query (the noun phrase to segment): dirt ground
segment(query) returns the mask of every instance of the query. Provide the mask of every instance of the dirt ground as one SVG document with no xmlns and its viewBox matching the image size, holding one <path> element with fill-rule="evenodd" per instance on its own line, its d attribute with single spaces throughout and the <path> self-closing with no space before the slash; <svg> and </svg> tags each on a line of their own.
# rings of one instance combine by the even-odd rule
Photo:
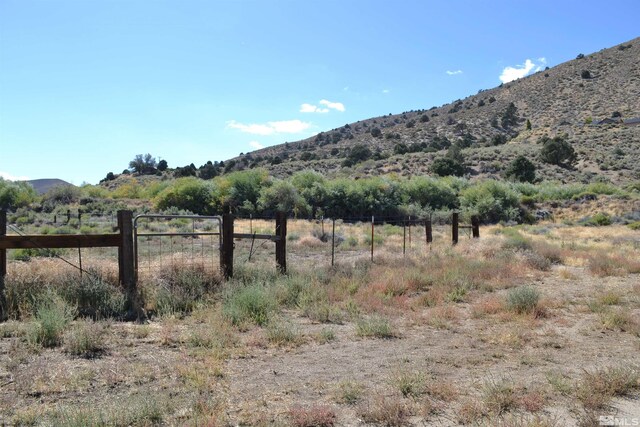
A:
<svg viewBox="0 0 640 427">
<path fill-rule="evenodd" d="M 104 330 L 104 349 L 90 357 L 73 356 L 61 348 L 34 348 L 24 343 L 25 321 L 3 323 L 0 344 L 0 423 L 10 425 L 98 425 L 96 413 L 123 413 L 120 419 L 101 420 L 102 425 L 395 425 L 438 426 L 461 425 L 597 425 L 598 416 L 615 416 L 628 421 L 640 418 L 640 382 L 601 405 L 585 405 L 579 391 L 589 387 L 587 374 L 608 369 L 640 370 L 640 273 L 595 275 L 585 260 L 570 253 L 548 269 L 523 271 L 512 283 L 484 292 L 473 292 L 460 300 L 433 305 L 410 304 L 406 311 L 391 305 L 384 313 L 395 333 L 386 338 L 363 336 L 354 317 L 323 323 L 310 319 L 301 309 L 284 308 L 279 315 L 296 334 L 295 340 L 274 344 L 267 328 L 254 325 L 238 328 L 225 326 L 207 305 L 186 317 L 153 318 L 144 324 L 109 321 L 99 322 Z M 552 229 L 545 237 L 564 245 L 583 245 L 593 251 L 617 251 L 634 259 L 640 249 L 640 235 L 622 228 L 595 236 L 578 227 Z M 536 315 L 517 315 L 504 310 L 503 302 L 514 287 L 531 286 L 540 293 L 542 311 Z M 503 239 L 490 233 L 478 241 L 464 241 L 452 251 L 473 257 Z M 621 315 L 624 322 L 607 322 L 610 313 Z M 406 297 L 412 301 L 422 298 L 420 290 Z M 529 238 L 540 239 L 536 230 L 529 230 Z"/>
</svg>

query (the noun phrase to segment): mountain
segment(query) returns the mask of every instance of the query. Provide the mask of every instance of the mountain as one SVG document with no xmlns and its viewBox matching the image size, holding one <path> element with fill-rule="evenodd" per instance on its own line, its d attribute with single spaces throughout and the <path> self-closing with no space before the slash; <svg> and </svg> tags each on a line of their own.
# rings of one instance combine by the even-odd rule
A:
<svg viewBox="0 0 640 427">
<path fill-rule="evenodd" d="M 43 194 L 55 187 L 62 186 L 73 186 L 73 185 L 63 180 L 59 179 L 36 179 L 32 180 L 25 181 L 32 185 L 38 194 Z"/>
<path fill-rule="evenodd" d="M 536 164 L 538 177 L 566 182 L 588 182 L 600 175 L 615 183 L 624 183 L 640 179 L 640 76 L 640 37 L 622 44 L 588 55 L 579 54 L 577 58 L 528 76 L 439 107 L 366 119 L 299 141 L 286 143 L 258 150 L 226 161 L 226 170 L 236 170 L 260 166 L 269 169 L 273 175 L 283 177 L 304 169 L 313 169 L 330 176 L 349 176 L 354 177 L 393 173 L 404 176 L 429 174 L 432 160 L 445 155 L 448 143 L 461 142 L 468 173 L 472 178 L 501 177 L 508 164 L 519 155 L 524 155 Z M 539 158 L 540 146 L 539 139 L 544 136 L 564 136 L 572 145 L 577 155 L 577 162 L 572 169 L 543 163 Z M 372 155 L 355 156 L 356 162 L 345 161 L 354 148 L 363 145 Z"/>
</svg>

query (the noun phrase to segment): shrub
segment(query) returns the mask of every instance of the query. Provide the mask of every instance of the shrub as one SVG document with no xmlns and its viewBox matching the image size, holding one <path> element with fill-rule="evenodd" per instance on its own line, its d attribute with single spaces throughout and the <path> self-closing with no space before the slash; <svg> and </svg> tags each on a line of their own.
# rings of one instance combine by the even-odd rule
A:
<svg viewBox="0 0 640 427">
<path fill-rule="evenodd" d="M 365 318 L 359 319 L 356 324 L 356 332 L 358 336 L 365 337 L 370 337 L 387 339 L 397 337 L 388 319 L 376 316 L 372 316 Z"/>
<path fill-rule="evenodd" d="M 585 225 L 600 226 L 607 226 L 612 224 L 612 222 L 611 218 L 608 214 L 600 212 L 596 214 L 591 218 L 585 222 Z"/>
<path fill-rule="evenodd" d="M 277 303 L 272 293 L 259 284 L 254 284 L 247 286 L 234 289 L 226 296 L 223 307 L 225 315 L 229 318 L 234 325 L 240 325 L 247 322 L 252 322 L 260 326 L 266 326 L 277 307 Z"/>
<path fill-rule="evenodd" d="M 81 277 L 75 275 L 68 275 L 59 288 L 59 294 L 68 303 L 76 307 L 79 315 L 84 316 L 89 316 L 93 318 L 114 317 L 121 315 L 125 311 L 126 299 L 124 292 L 118 287 L 111 284 L 106 280 L 95 270 L 88 270 L 88 272 Z"/>
<path fill-rule="evenodd" d="M 201 266 L 191 266 L 187 267 L 177 265 L 162 271 L 158 278 L 158 286 L 155 297 L 155 307 L 158 315 L 181 314 L 189 313 L 195 308 L 197 304 L 216 290 L 221 282 L 220 276 L 215 272 L 210 272 Z"/>
<path fill-rule="evenodd" d="M 336 396 L 335 400 L 339 403 L 345 404 L 352 405 L 356 403 L 362 398 L 363 388 L 359 383 L 352 381 L 341 381 L 337 386 Z"/>
<path fill-rule="evenodd" d="M 512 178 L 518 181 L 523 182 L 533 182 L 535 178 L 536 167 L 532 162 L 525 157 L 521 155 L 511 162 L 506 171 L 505 174 L 508 178 Z"/>
<path fill-rule="evenodd" d="M 591 74 L 589 70 L 582 70 L 581 73 L 581 77 L 584 79 L 590 79 L 592 78 Z"/>
<path fill-rule="evenodd" d="M 536 289 L 530 286 L 525 286 L 513 289 L 508 292 L 506 302 L 507 308 L 510 310 L 520 314 L 534 312 L 538 306 L 540 295 Z"/>
<path fill-rule="evenodd" d="M 307 407 L 295 406 L 290 409 L 289 414 L 291 421 L 292 427 L 330 427 L 334 426 L 336 415 L 332 408 L 326 405 L 313 405 L 315 406 Z"/>
<path fill-rule="evenodd" d="M 458 161 L 455 159 L 447 157 L 441 157 L 434 160 L 431 166 L 431 171 L 437 175 L 442 176 L 464 176 L 465 168 L 462 162 Z"/>
<path fill-rule="evenodd" d="M 267 325 L 267 337 L 270 342 L 279 345 L 294 345 L 302 342 L 300 332 L 292 323 L 279 318 L 271 318 Z"/>
<path fill-rule="evenodd" d="M 167 188 L 158 194 L 155 200 L 156 209 L 163 211 L 173 207 L 179 209 L 199 214 L 207 215 L 213 213 L 213 190 L 211 184 L 195 178 L 182 178 L 177 180 L 173 186 Z"/>
<path fill-rule="evenodd" d="M 76 356 L 80 356 L 88 358 L 94 357 L 101 353 L 105 348 L 104 336 L 106 332 L 105 328 L 102 324 L 89 321 L 80 321 L 74 325 L 71 329 L 64 334 L 64 348 L 66 352 Z"/>
<path fill-rule="evenodd" d="M 627 395 L 636 390 L 640 389 L 640 372 L 637 368 L 629 367 L 619 367 L 601 368 L 591 372 L 585 371 L 576 389 L 576 396 L 586 409 L 602 409 L 606 407 L 613 397 Z"/>
<path fill-rule="evenodd" d="M 76 314 L 76 310 L 57 295 L 52 293 L 48 293 L 39 301 L 35 317 L 35 321 L 28 333 L 28 341 L 32 344 L 38 344 L 44 347 L 55 347 L 61 343 L 63 334 L 68 324 L 72 321 Z"/>
<path fill-rule="evenodd" d="M 557 136 L 552 139 L 545 136 L 539 140 L 543 145 L 540 154 L 541 161 L 563 167 L 569 167 L 573 165 L 577 158 L 574 150 L 570 143 L 566 141 L 565 137 Z"/>
</svg>

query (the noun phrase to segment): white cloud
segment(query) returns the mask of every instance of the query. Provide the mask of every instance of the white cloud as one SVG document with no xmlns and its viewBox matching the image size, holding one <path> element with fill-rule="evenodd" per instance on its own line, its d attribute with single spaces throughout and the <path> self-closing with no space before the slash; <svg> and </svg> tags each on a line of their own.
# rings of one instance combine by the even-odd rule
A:
<svg viewBox="0 0 640 427">
<path fill-rule="evenodd" d="M 332 102 L 324 99 L 319 101 L 320 106 L 321 104 L 324 108 L 312 104 L 304 103 L 301 105 L 300 110 L 301 113 L 328 113 L 331 109 L 343 112 L 345 111 L 345 105 L 339 102 Z"/>
<path fill-rule="evenodd" d="M 458 70 L 452 71 L 448 70 L 447 69 L 446 74 L 451 75 L 458 75 L 463 73 L 463 71 L 462 70 Z"/>
<path fill-rule="evenodd" d="M 323 99 L 324 100 L 319 101 L 320 104 L 325 106 L 330 109 L 334 109 L 338 111 L 343 112 L 345 111 L 345 105 L 339 102 L 331 102 L 327 100 Z"/>
<path fill-rule="evenodd" d="M 526 59 L 524 64 L 518 65 L 514 67 L 509 66 L 504 68 L 499 78 L 503 83 L 505 83 L 524 77 L 528 75 L 532 72 L 536 72 L 542 70 L 546 66 L 547 62 L 546 57 L 541 57 L 537 59 L 537 63 L 530 59 Z"/>
<path fill-rule="evenodd" d="M 326 108 L 320 108 L 314 105 L 305 103 L 301 105 L 300 112 L 305 113 L 328 113 L 330 109 Z"/>
<path fill-rule="evenodd" d="M 387 94 L 391 92 L 390 91 L 389 89 L 383 89 L 382 92 L 383 94 Z"/>
<path fill-rule="evenodd" d="M 29 180 L 29 178 L 25 176 L 14 176 L 6 172 L 0 171 L 0 177 L 6 180 L 13 181 L 20 181 Z"/>
<path fill-rule="evenodd" d="M 264 148 L 264 145 L 263 145 L 257 141 L 250 141 L 249 144 L 252 148 L 256 149 L 260 149 Z"/>
<path fill-rule="evenodd" d="M 244 124 L 232 120 L 227 123 L 227 127 L 233 129 L 237 129 L 243 132 L 253 134 L 266 136 L 278 133 L 298 133 L 302 132 L 310 127 L 312 123 L 304 122 L 299 120 L 279 121 L 268 122 L 265 124 Z"/>
</svg>

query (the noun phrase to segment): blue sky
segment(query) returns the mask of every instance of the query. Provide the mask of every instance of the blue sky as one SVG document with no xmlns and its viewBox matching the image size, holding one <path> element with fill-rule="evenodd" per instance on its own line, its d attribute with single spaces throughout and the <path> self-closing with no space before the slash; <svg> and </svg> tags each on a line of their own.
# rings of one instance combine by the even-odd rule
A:
<svg viewBox="0 0 640 427">
<path fill-rule="evenodd" d="M 298 140 L 351 122 L 385 114 L 437 106 L 495 86 L 509 79 L 623 42 L 638 36 L 640 2 L 623 0 L 611 5 L 598 1 L 397 1 L 385 0 L 300 1 L 88 0 L 62 1 L 0 0 L 0 176 L 7 178 L 60 178 L 76 184 L 96 183 L 110 171 L 120 173 L 136 154 L 147 153 L 167 160 L 171 167 L 226 159 L 259 147 Z"/>
</svg>

